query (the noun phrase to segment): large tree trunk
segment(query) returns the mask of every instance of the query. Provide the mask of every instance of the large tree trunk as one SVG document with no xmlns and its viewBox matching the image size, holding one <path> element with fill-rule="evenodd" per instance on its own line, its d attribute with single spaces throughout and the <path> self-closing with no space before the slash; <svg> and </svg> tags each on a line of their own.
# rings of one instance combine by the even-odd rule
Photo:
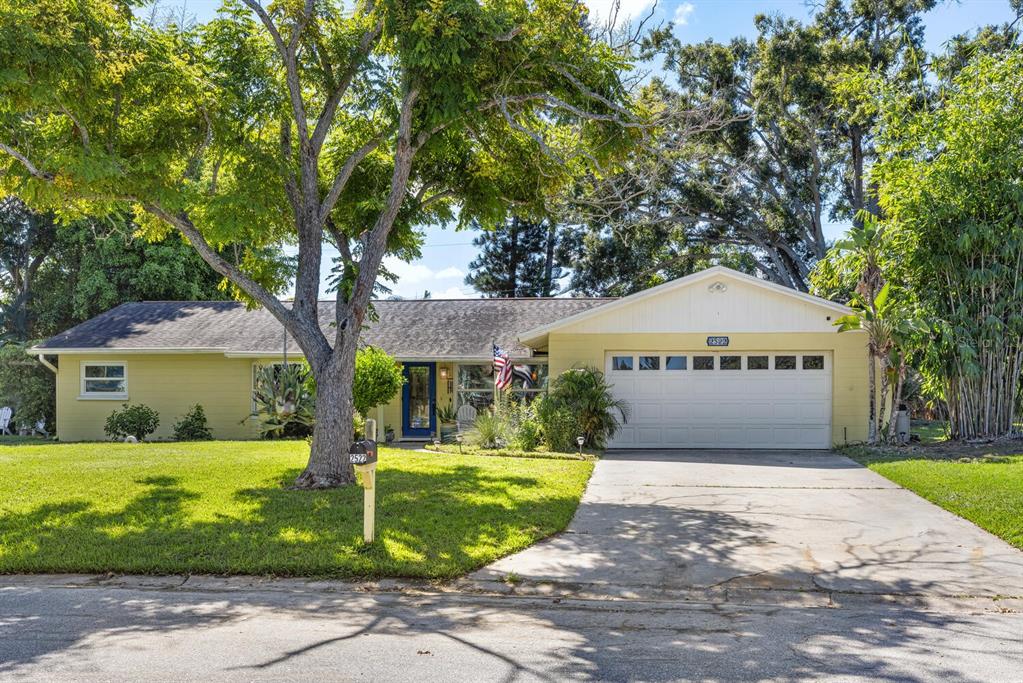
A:
<svg viewBox="0 0 1023 683">
<path fill-rule="evenodd" d="M 310 458 L 304 471 L 295 481 L 294 487 L 311 489 L 330 488 L 355 482 L 354 472 L 349 457 L 349 450 L 352 443 L 354 406 L 352 391 L 357 344 L 355 335 L 349 334 L 344 336 L 344 343 L 330 355 L 329 359 L 318 368 L 312 367 L 317 386 L 315 422 L 311 445 Z"/>
</svg>

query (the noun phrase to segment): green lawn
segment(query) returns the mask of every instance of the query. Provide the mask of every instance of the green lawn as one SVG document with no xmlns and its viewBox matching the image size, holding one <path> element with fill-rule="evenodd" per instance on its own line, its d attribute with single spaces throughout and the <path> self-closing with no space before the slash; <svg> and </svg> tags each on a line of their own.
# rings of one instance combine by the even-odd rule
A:
<svg viewBox="0 0 1023 683">
<path fill-rule="evenodd" d="M 304 464 L 309 449 L 304 442 L 213 442 L 205 443 L 11 445 L 0 447 L 0 572 L 70 572 L 258 574 L 347 577 L 394 576 L 443 578 L 460 575 L 563 529 L 571 519 L 593 466 L 591 462 L 423 453 L 383 448 L 377 475 L 377 541 L 368 547 L 362 543 L 362 490 L 357 487 L 317 492 L 287 490 L 281 483 L 292 481 Z"/>
<path fill-rule="evenodd" d="M 911 426 L 911 434 L 916 435 L 920 437 L 920 442 L 924 444 L 945 442 L 947 439 L 948 422 L 940 420 L 913 420 Z"/>
<path fill-rule="evenodd" d="M 926 499 L 974 523 L 1023 550 L 1023 455 L 983 457 L 960 460 L 954 457 L 932 458 L 896 453 L 880 454 L 862 451 L 850 453 L 853 457 L 880 474 Z"/>
</svg>

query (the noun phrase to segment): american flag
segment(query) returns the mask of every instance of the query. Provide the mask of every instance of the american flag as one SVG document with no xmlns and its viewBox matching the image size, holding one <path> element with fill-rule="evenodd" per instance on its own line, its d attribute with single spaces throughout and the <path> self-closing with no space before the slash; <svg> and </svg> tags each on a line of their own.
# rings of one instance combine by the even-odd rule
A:
<svg viewBox="0 0 1023 683">
<path fill-rule="evenodd" d="M 503 390 L 509 386 L 512 382 L 513 368 L 507 353 L 494 343 L 493 347 L 495 375 L 495 385 L 497 389 Z"/>
</svg>

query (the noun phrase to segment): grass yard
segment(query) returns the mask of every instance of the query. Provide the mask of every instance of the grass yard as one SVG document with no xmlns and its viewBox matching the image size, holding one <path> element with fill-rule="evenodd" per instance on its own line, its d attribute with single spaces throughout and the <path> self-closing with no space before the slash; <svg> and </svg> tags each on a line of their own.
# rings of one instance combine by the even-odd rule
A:
<svg viewBox="0 0 1023 683">
<path fill-rule="evenodd" d="M 917 452 L 901 453 L 897 452 L 883 453 L 859 449 L 850 451 L 850 455 L 881 475 L 934 503 L 970 521 L 1023 550 L 1023 455 L 1015 454 L 958 458 L 946 453 L 936 457 Z"/>
<path fill-rule="evenodd" d="M 452 455 L 382 449 L 377 475 L 377 541 L 367 547 L 362 541 L 362 489 L 354 486 L 340 490 L 316 492 L 286 490 L 282 485 L 298 475 L 309 453 L 305 442 L 208 442 L 136 444 L 97 443 L 0 446 L 0 573 L 35 572 L 195 573 L 364 577 L 388 576 L 446 578 L 460 575 L 563 529 L 572 517 L 593 466 L 592 462 Z"/>
<path fill-rule="evenodd" d="M 920 442 L 924 444 L 937 443 L 943 442 L 947 440 L 948 422 L 941 420 L 913 420 L 911 426 L 911 434 L 915 435 L 920 437 Z"/>
</svg>

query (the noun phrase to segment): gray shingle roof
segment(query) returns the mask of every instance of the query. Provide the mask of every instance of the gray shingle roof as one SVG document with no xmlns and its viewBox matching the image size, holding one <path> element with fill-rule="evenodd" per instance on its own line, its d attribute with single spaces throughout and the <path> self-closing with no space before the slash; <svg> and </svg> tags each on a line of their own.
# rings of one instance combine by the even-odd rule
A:
<svg viewBox="0 0 1023 683">
<path fill-rule="evenodd" d="M 606 303 L 613 299 L 557 298 L 553 299 L 489 299 L 374 301 L 379 320 L 368 324 L 361 337 L 365 343 L 379 346 L 395 357 L 409 359 L 488 358 L 493 339 L 513 356 L 526 357 L 529 352 L 515 341 L 520 333 Z M 283 327 L 264 309 L 248 310 L 239 302 L 138 302 L 123 304 L 39 344 L 38 349 L 120 349 L 138 350 L 201 349 L 231 353 L 280 352 L 283 340 Z M 320 323 L 330 339 L 329 323 L 332 317 L 334 302 L 320 302 Z M 289 339 L 289 352 L 298 352 L 298 347 Z"/>
</svg>

